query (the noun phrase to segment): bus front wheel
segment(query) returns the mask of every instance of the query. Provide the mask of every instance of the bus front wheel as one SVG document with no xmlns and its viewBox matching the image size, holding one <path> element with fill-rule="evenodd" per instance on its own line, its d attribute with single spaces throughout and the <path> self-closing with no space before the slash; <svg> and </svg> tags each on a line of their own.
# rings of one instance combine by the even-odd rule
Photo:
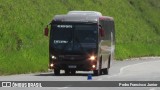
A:
<svg viewBox="0 0 160 90">
<path fill-rule="evenodd" d="M 58 69 L 54 69 L 54 74 L 56 75 L 60 75 L 60 70 Z"/>
</svg>

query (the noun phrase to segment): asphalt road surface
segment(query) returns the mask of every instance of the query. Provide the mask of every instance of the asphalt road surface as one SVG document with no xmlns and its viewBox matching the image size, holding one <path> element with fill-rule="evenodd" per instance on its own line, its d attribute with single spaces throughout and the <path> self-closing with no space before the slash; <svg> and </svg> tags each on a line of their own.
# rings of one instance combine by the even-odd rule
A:
<svg viewBox="0 0 160 90">
<path fill-rule="evenodd" d="M 141 58 L 137 58 L 123 61 L 113 61 L 111 67 L 109 71 L 109 75 L 93 76 L 92 75 L 92 80 L 89 81 L 159 81 L 160 81 L 160 57 L 145 57 Z M 0 81 L 88 81 L 90 80 L 87 80 L 88 74 L 90 74 L 93 72 L 76 72 L 76 75 L 68 76 L 65 75 L 63 70 L 62 72 L 61 70 L 61 75 L 59 76 L 55 76 L 53 72 L 38 73 L 30 74 L 11 75 L 9 76 L 0 76 Z M 160 90 L 160 86 L 159 88 L 157 87 L 72 87 L 66 86 L 64 87 L 51 87 L 33 88 L 0 88 L 0 90 L 18 90 L 22 89 L 27 90 L 83 90 L 118 90 L 116 89 L 121 90 Z M 72 86 L 71 84 L 70 86 Z"/>
</svg>

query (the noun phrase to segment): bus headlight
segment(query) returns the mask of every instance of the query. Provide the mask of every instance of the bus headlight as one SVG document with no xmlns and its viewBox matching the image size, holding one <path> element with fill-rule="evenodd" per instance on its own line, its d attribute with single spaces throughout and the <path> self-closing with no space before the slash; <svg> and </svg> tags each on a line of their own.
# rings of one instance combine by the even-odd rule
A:
<svg viewBox="0 0 160 90">
<path fill-rule="evenodd" d="M 55 65 L 52 63 L 51 62 L 50 67 L 53 67 Z"/>
<path fill-rule="evenodd" d="M 52 55 L 51 58 L 53 59 L 57 59 L 56 56 Z"/>
<path fill-rule="evenodd" d="M 95 68 L 96 66 L 97 65 L 92 65 L 92 68 Z"/>
<path fill-rule="evenodd" d="M 96 57 L 93 55 L 89 57 L 89 60 L 93 61 L 96 60 Z"/>
</svg>

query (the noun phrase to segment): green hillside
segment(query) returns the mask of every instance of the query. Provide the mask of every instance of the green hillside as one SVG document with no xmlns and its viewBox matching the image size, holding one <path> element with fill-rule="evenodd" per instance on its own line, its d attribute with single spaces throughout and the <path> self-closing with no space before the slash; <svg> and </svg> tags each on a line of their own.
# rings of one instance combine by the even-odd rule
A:
<svg viewBox="0 0 160 90">
<path fill-rule="evenodd" d="M 51 21 L 54 15 L 59 14 L 65 14 L 71 10 L 89 10 L 98 11 L 102 13 L 103 15 L 110 16 L 114 17 L 115 21 L 116 31 L 116 59 L 121 60 L 126 58 L 146 56 L 156 56 L 160 55 L 160 28 L 159 30 L 160 24 L 160 0 L 0 0 L 0 75 L 7 74 L 24 73 L 44 71 L 47 71 L 48 67 L 48 38 L 43 35 L 43 30 L 46 25 Z"/>
</svg>

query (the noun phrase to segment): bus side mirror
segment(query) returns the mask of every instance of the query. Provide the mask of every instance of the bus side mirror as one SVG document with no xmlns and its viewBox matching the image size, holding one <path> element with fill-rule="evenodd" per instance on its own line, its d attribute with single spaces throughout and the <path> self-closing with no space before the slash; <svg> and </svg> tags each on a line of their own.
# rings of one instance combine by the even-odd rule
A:
<svg viewBox="0 0 160 90">
<path fill-rule="evenodd" d="M 100 28 L 102 29 L 99 29 L 100 36 L 103 37 L 105 36 L 105 32 L 104 29 Z"/>
<path fill-rule="evenodd" d="M 48 24 L 44 30 L 44 35 L 47 36 L 48 36 L 49 29 L 48 28 Z"/>
</svg>

